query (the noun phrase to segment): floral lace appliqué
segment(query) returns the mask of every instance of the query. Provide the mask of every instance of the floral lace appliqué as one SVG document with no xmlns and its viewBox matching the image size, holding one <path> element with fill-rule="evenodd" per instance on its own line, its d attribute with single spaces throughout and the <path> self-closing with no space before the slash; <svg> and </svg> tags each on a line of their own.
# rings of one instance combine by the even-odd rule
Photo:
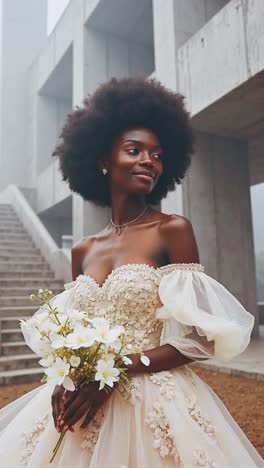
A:
<svg viewBox="0 0 264 468">
<path fill-rule="evenodd" d="M 87 449 L 92 453 L 93 452 L 99 436 L 99 433 L 102 422 L 104 415 L 104 407 L 101 407 L 98 411 L 94 418 L 89 425 L 82 438 L 81 445 L 82 448 Z"/>
<path fill-rule="evenodd" d="M 192 458 L 193 463 L 198 467 L 209 468 L 219 468 L 219 465 L 211 458 L 210 458 L 208 454 L 204 449 L 200 448 L 196 448 L 193 453 Z"/>
<path fill-rule="evenodd" d="M 173 374 L 169 371 L 163 371 L 155 373 L 154 373 L 150 375 L 150 380 L 154 383 L 160 386 L 160 393 L 168 399 L 171 399 L 175 397 L 177 393 L 177 389 L 176 384 L 173 378 Z"/>
<path fill-rule="evenodd" d="M 187 399 L 187 403 L 188 411 L 193 420 L 197 422 L 200 427 L 213 439 L 215 439 L 215 429 L 207 415 L 203 414 L 202 411 L 197 402 L 197 399 L 195 395 L 189 395 Z"/>
<path fill-rule="evenodd" d="M 149 412 L 147 416 L 145 421 L 148 426 L 154 431 L 154 436 L 153 447 L 159 450 L 160 456 L 163 458 L 171 455 L 175 457 L 178 457 L 175 444 L 171 430 L 170 430 L 168 422 L 163 409 L 160 403 L 157 400 L 154 404 L 153 411 Z"/>
<path fill-rule="evenodd" d="M 30 463 L 34 450 L 38 444 L 41 435 L 45 429 L 49 418 L 48 413 L 42 418 L 37 418 L 35 421 L 31 431 L 22 433 L 23 443 L 24 447 L 21 456 L 20 460 L 22 464 L 25 468 Z"/>
</svg>

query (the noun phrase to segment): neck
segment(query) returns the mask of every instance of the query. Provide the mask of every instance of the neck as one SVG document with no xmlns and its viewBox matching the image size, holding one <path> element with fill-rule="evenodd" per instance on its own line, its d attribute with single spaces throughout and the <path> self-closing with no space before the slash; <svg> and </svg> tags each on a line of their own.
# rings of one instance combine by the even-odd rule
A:
<svg viewBox="0 0 264 468">
<path fill-rule="evenodd" d="M 142 213 L 145 208 L 147 212 L 147 208 L 148 204 L 146 202 L 145 197 L 143 198 L 131 199 L 131 198 L 119 196 L 113 201 L 112 199 L 112 220 L 116 225 L 120 225 L 130 221 L 134 219 Z"/>
</svg>

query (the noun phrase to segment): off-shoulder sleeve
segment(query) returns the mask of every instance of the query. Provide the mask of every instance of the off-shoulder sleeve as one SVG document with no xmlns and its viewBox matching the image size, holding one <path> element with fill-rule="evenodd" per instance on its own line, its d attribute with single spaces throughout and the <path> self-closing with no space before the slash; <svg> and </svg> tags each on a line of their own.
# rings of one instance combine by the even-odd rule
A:
<svg viewBox="0 0 264 468">
<path fill-rule="evenodd" d="M 186 356 L 196 360 L 213 358 L 224 361 L 228 361 L 245 350 L 249 342 L 254 323 L 254 316 L 248 312 L 236 298 L 220 283 L 202 271 L 194 271 L 190 269 L 174 269 L 171 273 L 165 274 L 160 281 L 159 294 L 162 305 L 157 311 L 157 318 L 164 321 L 160 344 L 171 344 Z"/>
</svg>

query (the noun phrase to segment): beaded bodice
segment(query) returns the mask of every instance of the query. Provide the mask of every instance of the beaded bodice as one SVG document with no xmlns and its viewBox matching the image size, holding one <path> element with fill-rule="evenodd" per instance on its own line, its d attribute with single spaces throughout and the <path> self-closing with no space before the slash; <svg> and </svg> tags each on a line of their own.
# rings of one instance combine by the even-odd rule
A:
<svg viewBox="0 0 264 468">
<path fill-rule="evenodd" d="M 133 350 L 139 349 L 144 350 L 158 346 L 162 328 L 162 322 L 156 318 L 156 310 L 162 305 L 159 298 L 158 288 L 162 277 L 176 269 L 187 270 L 203 271 L 204 267 L 199 264 L 169 264 L 158 268 L 145 264 L 127 264 L 116 268 L 109 274 L 104 283 L 100 285 L 90 276 L 81 274 L 72 282 L 65 285 L 65 289 L 74 288 L 74 307 L 87 312 L 89 317 L 100 316 L 108 319 L 112 325 L 118 324 L 125 327 L 128 340 L 132 346 Z"/>
</svg>

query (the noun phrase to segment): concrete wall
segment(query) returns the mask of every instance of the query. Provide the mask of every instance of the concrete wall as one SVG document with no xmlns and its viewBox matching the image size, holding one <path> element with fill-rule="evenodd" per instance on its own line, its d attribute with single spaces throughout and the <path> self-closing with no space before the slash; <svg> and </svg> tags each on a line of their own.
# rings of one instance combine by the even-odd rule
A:
<svg viewBox="0 0 264 468">
<path fill-rule="evenodd" d="M 2 23 L 0 29 L 2 29 L 2 45 L 1 49 L 2 61 L 2 80 L 1 84 L 2 96 L 2 104 L 0 110 L 0 126 L 2 129 L 1 146 L 0 189 L 5 187 L 7 183 L 15 183 L 19 185 L 24 185 L 24 181 L 27 180 L 26 149 L 26 129 L 25 122 L 27 118 L 27 95 L 28 71 L 30 65 L 44 43 L 46 36 L 46 0 L 19 2 L 15 0 L 2 1 Z"/>
<path fill-rule="evenodd" d="M 40 213 L 50 208 L 70 196 L 71 192 L 67 184 L 62 181 L 62 177 L 58 169 L 58 160 L 53 160 L 46 169 L 41 172 L 37 179 L 37 212 Z"/>
</svg>

